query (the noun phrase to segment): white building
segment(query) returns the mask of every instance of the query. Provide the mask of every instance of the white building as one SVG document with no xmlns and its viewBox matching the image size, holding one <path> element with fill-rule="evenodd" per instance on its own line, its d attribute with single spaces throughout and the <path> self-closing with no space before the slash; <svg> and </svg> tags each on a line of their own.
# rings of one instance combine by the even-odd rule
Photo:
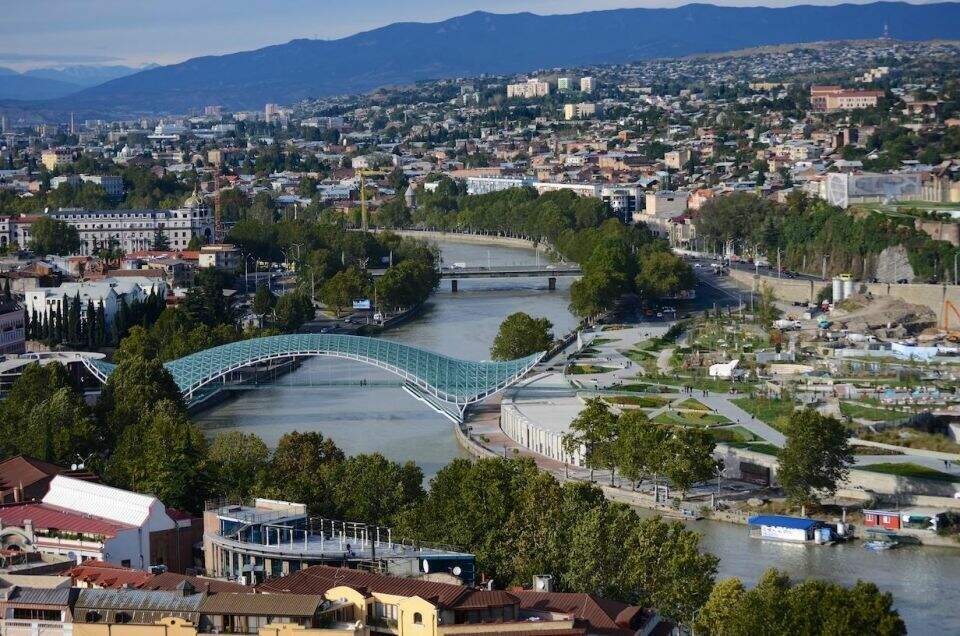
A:
<svg viewBox="0 0 960 636">
<path fill-rule="evenodd" d="M 513 98 L 531 99 L 546 96 L 550 94 L 550 84 L 536 79 L 531 79 L 523 83 L 513 84 L 507 85 L 507 98 Z"/>
<path fill-rule="evenodd" d="M 140 251 L 150 249 L 158 232 L 165 236 L 171 249 L 185 250 L 193 236 L 201 236 L 207 243 L 212 239 L 214 222 L 212 212 L 196 194 L 187 199 L 182 208 L 171 210 L 96 210 L 64 209 L 48 213 L 49 217 L 66 222 L 78 230 L 81 240 L 80 255 L 91 255 L 99 248 L 109 246 L 112 242 L 126 252 Z M 14 218 L 0 217 L 0 245 L 15 244 L 25 247 L 29 246 L 31 225 L 38 217 L 24 217 Z"/>
<path fill-rule="evenodd" d="M 79 295 L 82 311 L 90 301 L 96 307 L 103 305 L 105 318 L 108 325 L 112 323 L 120 306 L 122 297 L 129 307 L 135 300 L 144 301 L 152 291 L 155 296 L 167 297 L 167 284 L 161 280 L 140 276 L 131 277 L 107 278 L 97 282 L 65 283 L 57 287 L 41 288 L 25 292 L 24 307 L 30 317 L 35 311 L 38 317 L 61 311 L 65 295 L 71 301 Z"/>
<path fill-rule="evenodd" d="M 595 89 L 595 82 L 593 77 L 588 77 L 581 78 L 580 83 L 580 88 L 581 92 L 588 93 L 592 93 Z"/>
<path fill-rule="evenodd" d="M 51 189 L 57 189 L 60 185 L 67 184 L 75 188 L 79 187 L 83 183 L 92 183 L 103 188 L 108 196 L 115 198 L 119 198 L 123 196 L 124 192 L 124 186 L 122 178 L 118 176 L 108 175 L 70 175 L 53 177 L 50 182 Z"/>
<path fill-rule="evenodd" d="M 0 510 L 1 535 L 5 545 L 16 544 L 45 553 L 67 556 L 79 563 L 88 559 L 96 559 L 126 567 L 145 569 L 164 560 L 156 556 L 158 537 L 177 529 L 180 524 L 172 519 L 161 502 L 153 496 L 139 494 L 57 474 L 52 480 L 47 493 L 40 502 L 9 506 Z"/>
<path fill-rule="evenodd" d="M 564 118 L 567 120 L 582 119 L 595 116 L 597 112 L 597 106 L 593 103 L 578 103 L 574 104 L 566 104 L 564 107 Z"/>
<path fill-rule="evenodd" d="M 469 177 L 466 179 L 467 185 L 467 193 L 471 195 L 477 195 L 517 188 L 528 187 L 532 187 L 536 181 L 528 177 Z"/>
</svg>

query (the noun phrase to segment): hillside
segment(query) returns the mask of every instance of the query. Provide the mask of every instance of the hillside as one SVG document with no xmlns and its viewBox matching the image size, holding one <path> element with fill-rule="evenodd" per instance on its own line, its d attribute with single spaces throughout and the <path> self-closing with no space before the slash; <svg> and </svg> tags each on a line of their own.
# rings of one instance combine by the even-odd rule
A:
<svg viewBox="0 0 960 636">
<path fill-rule="evenodd" d="M 960 37 L 960 3 L 914 5 L 902 3 L 875 3 L 866 5 L 798 6 L 784 8 L 730 7 L 696 4 L 670 9 L 629 9 L 546 16 L 525 13 L 502 15 L 478 12 L 436 23 L 399 23 L 337 40 L 297 40 L 248 52 L 196 58 L 177 64 L 144 71 L 90 88 L 62 100 L 31 105 L 47 112 L 69 109 L 104 114 L 182 111 L 215 103 L 234 108 L 261 108 L 265 102 L 289 103 L 300 98 L 368 91 L 380 86 L 446 77 L 512 73 L 545 68 L 672 57 L 795 42 L 876 38 L 888 23 L 892 37 L 907 40 Z"/>
</svg>

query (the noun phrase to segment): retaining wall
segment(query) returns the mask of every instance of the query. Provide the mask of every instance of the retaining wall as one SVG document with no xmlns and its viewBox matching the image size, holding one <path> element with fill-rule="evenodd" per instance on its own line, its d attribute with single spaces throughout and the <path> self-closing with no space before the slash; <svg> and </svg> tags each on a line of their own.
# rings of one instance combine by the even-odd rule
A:
<svg viewBox="0 0 960 636">
<path fill-rule="evenodd" d="M 939 284 L 857 283 L 855 288 L 869 292 L 876 297 L 888 296 L 901 299 L 909 303 L 929 307 L 936 315 L 939 323 L 943 320 L 944 302 L 948 300 L 960 307 L 960 286 Z M 809 280 L 785 279 L 764 275 L 757 275 L 747 271 L 732 269 L 729 277 L 740 284 L 758 292 L 761 286 L 765 284 L 773 289 L 778 299 L 788 302 L 815 302 L 819 290 L 831 283 L 827 282 Z"/>
</svg>

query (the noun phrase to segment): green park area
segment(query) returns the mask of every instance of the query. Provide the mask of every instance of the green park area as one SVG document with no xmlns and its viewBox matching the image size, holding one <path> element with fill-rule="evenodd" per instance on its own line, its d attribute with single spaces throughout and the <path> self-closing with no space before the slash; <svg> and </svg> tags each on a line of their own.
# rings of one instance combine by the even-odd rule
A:
<svg viewBox="0 0 960 636">
<path fill-rule="evenodd" d="M 731 400 L 731 402 L 759 420 L 782 432 L 786 421 L 794 411 L 794 403 L 790 398 L 773 399 L 758 397 L 744 397 Z"/>
<path fill-rule="evenodd" d="M 843 415 L 852 419 L 859 419 L 873 421 L 893 421 L 907 418 L 910 414 L 899 411 L 874 407 L 858 403 L 850 402 L 840 402 L 840 410 Z"/>
<path fill-rule="evenodd" d="M 649 408 L 653 409 L 662 407 L 670 403 L 670 399 L 657 396 L 631 396 L 616 395 L 612 396 L 605 396 L 604 400 L 612 404 L 623 406 L 631 406 L 643 408 Z"/>
<path fill-rule="evenodd" d="M 657 423 L 674 425 L 678 424 L 690 426 L 705 427 L 724 425 L 731 422 L 723 416 L 711 413 L 666 411 L 657 415 L 653 421 Z"/>
<path fill-rule="evenodd" d="M 879 473 L 893 475 L 905 478 L 925 479 L 949 482 L 960 482 L 960 476 L 947 473 L 921 465 L 913 463 L 879 463 L 858 467 L 862 470 Z"/>
<path fill-rule="evenodd" d="M 600 374 L 609 372 L 613 370 L 613 368 L 590 364 L 573 364 L 568 367 L 567 373 L 573 375 Z"/>
</svg>

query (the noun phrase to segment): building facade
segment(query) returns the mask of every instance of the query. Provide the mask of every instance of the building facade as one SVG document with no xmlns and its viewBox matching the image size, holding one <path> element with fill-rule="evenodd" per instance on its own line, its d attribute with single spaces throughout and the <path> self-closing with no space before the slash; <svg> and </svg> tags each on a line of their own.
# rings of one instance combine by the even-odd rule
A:
<svg viewBox="0 0 960 636">
<path fill-rule="evenodd" d="M 0 354 L 19 354 L 25 352 L 25 313 L 23 308 L 18 302 L 11 301 L 0 301 Z"/>
</svg>

